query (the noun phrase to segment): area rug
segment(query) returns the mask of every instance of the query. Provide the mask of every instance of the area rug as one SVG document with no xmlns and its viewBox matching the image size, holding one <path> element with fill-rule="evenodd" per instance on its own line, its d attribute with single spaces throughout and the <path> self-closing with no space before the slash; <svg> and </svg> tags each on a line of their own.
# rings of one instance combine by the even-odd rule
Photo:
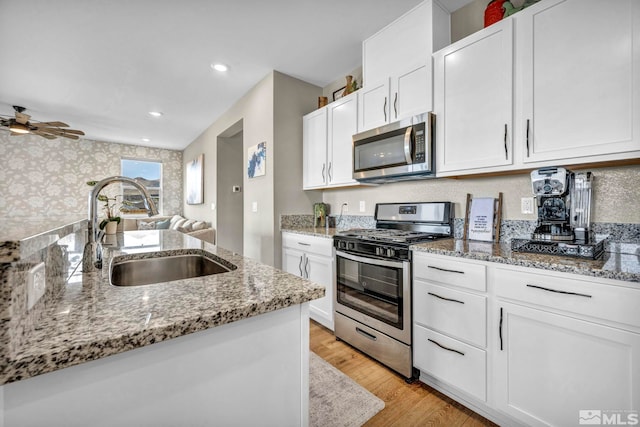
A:
<svg viewBox="0 0 640 427">
<path fill-rule="evenodd" d="M 337 426 L 352 427 L 361 426 L 386 406 L 383 401 L 362 387 L 350 378 L 311 351 L 309 369 L 310 373 L 309 382 L 310 387 L 309 414 L 309 426 L 314 427 L 330 427 Z"/>
</svg>

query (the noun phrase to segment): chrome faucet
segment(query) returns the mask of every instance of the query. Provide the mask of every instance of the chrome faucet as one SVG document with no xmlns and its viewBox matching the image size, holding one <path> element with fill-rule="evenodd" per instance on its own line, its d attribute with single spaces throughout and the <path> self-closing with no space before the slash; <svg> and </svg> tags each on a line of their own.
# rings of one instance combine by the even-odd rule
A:
<svg viewBox="0 0 640 427">
<path fill-rule="evenodd" d="M 146 188 L 137 181 L 137 180 L 121 176 L 112 176 L 104 179 L 96 183 L 89 195 L 88 203 L 89 207 L 88 222 L 88 239 L 84 249 L 83 260 L 83 272 L 91 272 L 102 268 L 102 247 L 101 240 L 104 233 L 97 227 L 97 209 L 98 195 L 103 188 L 112 183 L 117 182 L 121 182 L 129 184 L 138 189 L 143 194 L 145 207 L 149 216 L 157 215 L 158 213 L 156 206 Z"/>
</svg>

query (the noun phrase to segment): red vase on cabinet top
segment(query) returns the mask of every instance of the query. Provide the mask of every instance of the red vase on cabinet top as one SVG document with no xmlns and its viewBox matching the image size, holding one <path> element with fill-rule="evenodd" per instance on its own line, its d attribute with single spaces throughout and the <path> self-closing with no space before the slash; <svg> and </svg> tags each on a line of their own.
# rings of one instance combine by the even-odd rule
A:
<svg viewBox="0 0 640 427">
<path fill-rule="evenodd" d="M 503 4 L 506 0 L 492 0 L 487 6 L 484 13 L 484 26 L 485 28 L 494 23 L 502 20 L 504 15 Z"/>
</svg>

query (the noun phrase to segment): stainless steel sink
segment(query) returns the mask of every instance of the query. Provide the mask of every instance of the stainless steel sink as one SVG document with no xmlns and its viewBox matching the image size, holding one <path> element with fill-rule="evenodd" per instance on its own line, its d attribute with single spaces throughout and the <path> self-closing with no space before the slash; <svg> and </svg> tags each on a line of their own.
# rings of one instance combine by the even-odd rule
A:
<svg viewBox="0 0 640 427">
<path fill-rule="evenodd" d="M 218 262 L 203 253 L 189 253 L 177 255 L 162 255 L 144 258 L 142 254 L 140 258 L 131 259 L 127 256 L 114 258 L 111 263 L 110 274 L 110 283 L 115 286 L 136 286 L 205 276 L 229 272 L 237 267 L 222 260 Z"/>
</svg>

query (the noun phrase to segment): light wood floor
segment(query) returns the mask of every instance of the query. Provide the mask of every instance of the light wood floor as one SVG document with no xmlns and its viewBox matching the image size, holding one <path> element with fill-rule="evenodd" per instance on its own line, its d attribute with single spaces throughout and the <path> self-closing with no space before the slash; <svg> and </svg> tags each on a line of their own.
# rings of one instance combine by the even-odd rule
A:
<svg viewBox="0 0 640 427">
<path fill-rule="evenodd" d="M 419 381 L 409 384 L 399 375 L 341 341 L 337 341 L 332 332 L 311 320 L 310 331 L 310 349 L 385 402 L 385 408 L 364 425 L 368 427 L 379 426 L 391 427 L 424 426 L 496 426 L 494 424 L 467 408 Z"/>
</svg>

